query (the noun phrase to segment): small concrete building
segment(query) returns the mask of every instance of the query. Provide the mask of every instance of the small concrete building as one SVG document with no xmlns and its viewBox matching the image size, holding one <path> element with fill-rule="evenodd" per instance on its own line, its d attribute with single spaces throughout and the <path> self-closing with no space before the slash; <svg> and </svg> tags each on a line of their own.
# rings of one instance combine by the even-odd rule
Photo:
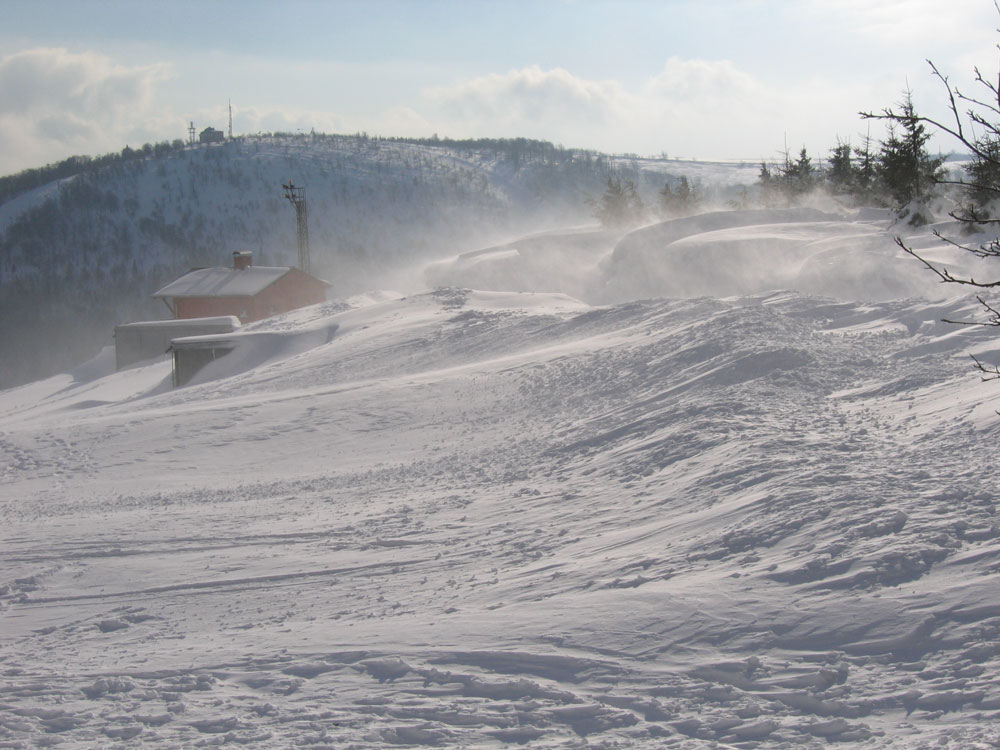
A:
<svg viewBox="0 0 1000 750">
<path fill-rule="evenodd" d="M 210 126 L 204 129 L 199 135 L 199 141 L 202 143 L 210 143 L 225 142 L 225 136 L 223 132 Z"/>
<path fill-rule="evenodd" d="M 176 338 L 213 334 L 230 333 L 240 326 L 239 320 L 234 316 L 213 317 L 135 322 L 116 326 L 114 335 L 115 343 L 116 369 L 120 370 L 143 361 L 167 356 L 172 340 Z"/>
<path fill-rule="evenodd" d="M 296 268 L 253 266 L 251 252 L 233 252 L 233 267 L 196 268 L 158 291 L 152 296 L 163 299 L 176 319 L 183 319 L 235 315 L 243 324 L 325 301 L 328 283 Z"/>
</svg>

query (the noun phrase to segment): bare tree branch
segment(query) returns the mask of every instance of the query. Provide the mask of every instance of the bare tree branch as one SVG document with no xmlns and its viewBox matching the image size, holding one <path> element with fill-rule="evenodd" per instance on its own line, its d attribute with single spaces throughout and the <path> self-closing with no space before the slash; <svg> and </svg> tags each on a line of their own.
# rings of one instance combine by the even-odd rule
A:
<svg viewBox="0 0 1000 750">
<path fill-rule="evenodd" d="M 1000 242 L 994 240 L 984 245 L 973 246 L 964 244 L 953 240 L 945 236 L 939 230 L 934 230 L 933 233 L 939 240 L 956 248 L 962 250 L 982 259 L 1000 257 Z M 993 286 L 1000 286 L 1000 281 L 987 283 L 977 283 L 970 280 L 969 285 L 985 288 Z M 900 238 L 896 238 L 897 243 L 904 247 L 911 255 L 918 257 L 914 251 L 902 245 Z"/>
<path fill-rule="evenodd" d="M 974 362 L 977 369 L 983 374 L 982 379 L 983 382 L 987 382 L 1000 379 L 1000 366 L 984 364 L 974 355 L 970 355 Z"/>
<path fill-rule="evenodd" d="M 987 79 L 978 67 L 974 68 L 972 96 L 963 92 L 930 60 L 926 60 L 933 75 L 946 90 L 948 116 L 942 119 L 915 114 L 908 98 L 896 108 L 888 107 L 879 112 L 860 112 L 862 119 L 887 121 L 892 135 L 892 126 L 897 124 L 909 129 L 920 122 L 950 136 L 973 156 L 974 162 L 967 170 L 968 179 L 935 174 L 935 184 L 963 190 L 969 199 L 948 214 L 968 228 L 1000 225 L 1000 217 L 994 218 L 990 203 L 1000 196 L 1000 66 L 995 81 Z M 906 253 L 916 259 L 942 282 L 986 290 L 1000 289 L 1000 272 L 995 280 L 982 280 L 970 275 L 956 274 L 943 264 L 929 259 L 907 244 L 903 237 L 897 236 L 894 241 Z M 935 229 L 933 234 L 949 247 L 965 252 L 980 260 L 1000 260 L 1000 236 L 985 244 L 963 243 L 945 236 Z M 983 314 L 980 320 L 944 320 L 957 325 L 1000 327 L 1000 306 L 980 295 L 976 298 Z M 1000 365 L 984 363 L 973 354 L 972 359 L 985 380 L 1000 380 Z M 1000 0 L 992 0 L 999 16 Z"/>
</svg>

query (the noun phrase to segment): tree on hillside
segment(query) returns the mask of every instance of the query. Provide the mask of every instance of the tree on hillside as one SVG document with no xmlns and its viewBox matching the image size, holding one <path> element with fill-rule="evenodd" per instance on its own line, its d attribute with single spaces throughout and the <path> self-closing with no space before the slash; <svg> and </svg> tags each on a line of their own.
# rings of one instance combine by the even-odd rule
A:
<svg viewBox="0 0 1000 750">
<path fill-rule="evenodd" d="M 645 209 L 633 180 L 608 177 L 605 191 L 598 201 L 590 200 L 595 209 L 594 214 L 606 228 L 622 228 L 639 222 Z"/>
<path fill-rule="evenodd" d="M 975 93 L 967 95 L 940 72 L 933 62 L 928 60 L 933 75 L 945 89 L 950 117 L 943 121 L 917 114 L 912 108 L 886 109 L 880 114 L 861 112 L 862 118 L 886 120 L 904 129 L 903 141 L 910 137 L 911 143 L 926 143 L 924 125 L 930 126 L 950 136 L 970 153 L 973 159 L 964 179 L 945 179 L 936 168 L 933 179 L 936 183 L 957 186 L 964 194 L 967 201 L 950 214 L 971 232 L 980 232 L 1000 225 L 996 210 L 1000 199 L 1000 75 L 989 81 L 975 67 L 973 83 Z M 896 242 L 903 250 L 914 257 L 943 281 L 984 290 L 1000 289 L 1000 278 L 984 280 L 952 273 L 947 267 L 924 258 L 897 236 Z M 935 235 L 948 244 L 982 259 L 1000 260 L 1000 237 L 983 244 L 964 243 L 944 236 L 935 230 Z M 951 323 L 1000 327 L 1000 306 L 980 294 L 977 298 L 984 311 L 984 320 L 946 321 Z M 985 380 L 1000 379 L 1000 366 L 987 364 L 973 357 Z"/>
<path fill-rule="evenodd" d="M 692 186 L 687 177 L 682 175 L 679 179 L 676 188 L 672 188 L 669 182 L 665 183 L 664 187 L 659 193 L 659 208 L 662 218 L 669 218 L 689 215 L 695 210 L 698 200 L 696 189 Z"/>
<path fill-rule="evenodd" d="M 787 149 L 783 152 L 783 162 L 772 169 L 766 162 L 762 162 L 757 184 L 760 192 L 761 203 L 765 206 L 772 207 L 780 204 L 792 206 L 815 186 L 817 179 L 817 171 L 814 167 L 805 147 L 803 146 L 797 159 L 792 160 Z"/>
</svg>

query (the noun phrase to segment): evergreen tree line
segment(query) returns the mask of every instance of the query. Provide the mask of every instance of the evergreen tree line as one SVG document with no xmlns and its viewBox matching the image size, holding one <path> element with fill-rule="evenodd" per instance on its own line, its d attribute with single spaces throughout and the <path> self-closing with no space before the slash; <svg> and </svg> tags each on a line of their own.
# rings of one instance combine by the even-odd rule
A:
<svg viewBox="0 0 1000 750">
<path fill-rule="evenodd" d="M 1000 137 L 981 139 L 971 161 L 965 167 L 967 179 L 949 181 L 943 168 L 944 158 L 929 154 L 927 147 L 930 136 L 926 126 L 927 120 L 917 113 L 910 92 L 906 93 L 891 117 L 862 114 L 866 118 L 889 120 L 886 136 L 878 142 L 866 135 L 858 146 L 839 141 L 830 151 L 825 164 L 816 164 L 804 146 L 794 159 L 786 150 L 778 163 L 761 162 L 757 183 L 737 198 L 726 203 L 729 208 L 793 206 L 819 191 L 849 206 L 878 206 L 890 208 L 914 225 L 928 221 L 928 203 L 945 187 L 951 185 L 959 187 L 958 199 L 965 201 L 956 217 L 960 219 L 982 217 L 997 197 L 996 185 L 1000 180 Z M 587 199 L 594 215 L 607 228 L 626 228 L 654 218 L 669 219 L 697 213 L 707 207 L 706 197 L 685 175 L 668 179 L 652 203 L 643 198 L 634 179 L 611 174 L 606 180 L 605 191 L 599 199 Z"/>
<path fill-rule="evenodd" d="M 804 147 L 794 161 L 787 156 L 775 167 L 762 162 L 758 182 L 761 203 L 765 205 L 793 204 L 818 187 L 850 205 L 875 205 L 889 208 L 912 224 L 917 225 L 929 221 L 928 206 L 932 199 L 949 191 L 957 206 L 949 215 L 971 228 L 995 224 L 1000 194 L 1000 127 L 983 115 L 971 119 L 981 132 L 971 138 L 960 128 L 959 144 L 967 148 L 970 159 L 963 167 L 964 174 L 950 176 L 943 167 L 944 157 L 929 154 L 927 147 L 931 134 L 928 125 L 953 135 L 947 127 L 918 113 L 908 90 L 896 107 L 886 109 L 880 114 L 862 113 L 862 118 L 886 121 L 888 126 L 885 138 L 876 142 L 867 134 L 856 148 L 848 142 L 839 142 L 831 150 L 825 167 L 815 167 Z M 960 122 L 962 118 L 952 98 L 952 111 Z M 955 94 L 976 106 L 980 102 Z M 996 99 L 996 86 L 988 86 Z"/>
<path fill-rule="evenodd" d="M 587 202 L 593 208 L 593 214 L 606 228 L 619 229 L 637 225 L 654 215 L 660 219 L 669 219 L 690 215 L 697 212 L 704 202 L 701 191 L 684 175 L 665 182 L 664 187 L 657 192 L 655 203 L 649 204 L 642 198 L 634 178 L 612 175 L 607 177 L 605 191 L 599 199 L 588 198 Z"/>
<path fill-rule="evenodd" d="M 875 205 L 892 209 L 916 225 L 927 220 L 926 207 L 944 180 L 943 157 L 929 154 L 927 147 L 930 136 L 924 121 L 916 111 L 911 94 L 907 91 L 898 106 L 897 117 L 890 121 L 885 138 L 876 142 L 867 134 L 858 146 L 840 141 L 831 149 L 825 166 L 815 165 L 804 146 L 794 160 L 786 151 L 782 161 L 775 165 L 762 162 L 757 184 L 759 201 L 764 206 L 789 205 L 797 203 L 806 195 L 818 189 L 852 206 Z M 977 169 L 974 162 L 970 169 Z"/>
</svg>

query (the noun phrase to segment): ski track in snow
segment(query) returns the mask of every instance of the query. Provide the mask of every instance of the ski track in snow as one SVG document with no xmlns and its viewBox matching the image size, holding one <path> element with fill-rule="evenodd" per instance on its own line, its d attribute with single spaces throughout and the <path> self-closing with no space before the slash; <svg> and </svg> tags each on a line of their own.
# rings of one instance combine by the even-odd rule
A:
<svg viewBox="0 0 1000 750">
<path fill-rule="evenodd" d="M 250 329 L 245 348 L 185 389 L 164 390 L 169 365 L 161 363 L 87 382 L 58 377 L 0 394 L 0 747 L 233 746 L 364 748 L 441 746 L 822 748 L 829 744 L 907 748 L 1000 746 L 1000 529 L 996 517 L 993 392 L 970 376 L 965 352 L 990 345 L 986 332 L 938 324 L 943 306 L 917 301 L 846 303 L 785 292 L 730 299 L 650 300 L 591 309 L 565 296 L 446 290 L 349 309 L 339 304 L 300 311 Z M 304 348 L 274 340 L 328 330 Z"/>
</svg>

